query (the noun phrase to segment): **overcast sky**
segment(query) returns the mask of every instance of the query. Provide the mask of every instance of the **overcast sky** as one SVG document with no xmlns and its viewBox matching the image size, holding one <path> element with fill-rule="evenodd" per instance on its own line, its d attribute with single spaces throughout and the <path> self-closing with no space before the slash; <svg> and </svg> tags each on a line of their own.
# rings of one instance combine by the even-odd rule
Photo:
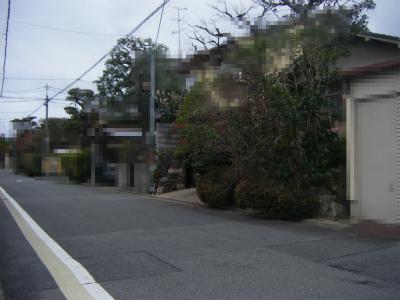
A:
<svg viewBox="0 0 400 300">
<path fill-rule="evenodd" d="M 103 55 L 112 48 L 119 36 L 127 33 L 160 4 L 163 0 L 12 0 L 9 30 L 6 76 L 4 95 L 19 97 L 42 98 L 45 94 L 44 87 L 47 82 L 51 87 L 49 93 L 51 97 L 57 89 L 61 89 L 84 71 Z M 177 56 L 178 48 L 178 35 L 171 32 L 177 30 L 177 11 L 174 7 L 185 7 L 181 17 L 190 24 L 197 24 L 201 19 L 209 20 L 216 17 L 215 12 L 209 6 L 217 1 L 185 0 L 172 0 L 165 9 L 160 33 L 159 41 L 169 47 L 172 56 Z M 371 31 L 386 34 L 400 36 L 398 16 L 400 9 L 400 0 L 376 0 L 377 8 L 369 14 Z M 0 101 L 0 133 L 9 133 L 9 120 L 26 116 L 43 103 L 38 100 L 19 102 L 19 99 L 2 99 Z M 160 16 L 158 12 L 135 36 L 155 39 Z M 1 65 L 3 60 L 5 26 L 7 13 L 7 0 L 0 0 L 0 29 L 1 35 L 0 52 Z M 84 88 L 95 88 L 92 83 L 101 73 L 103 63 L 84 78 L 77 86 Z M 63 109 L 65 104 L 53 101 L 50 105 L 50 116 L 59 117 L 65 116 Z M 182 36 L 182 46 L 184 53 L 190 53 L 192 47 L 189 39 L 183 31 Z M 36 25 L 97 34 L 82 34 L 52 30 L 26 24 Z M 227 0 L 246 7 L 252 0 Z M 44 117 L 44 106 L 35 114 L 39 119 Z M 189 32 L 188 25 L 184 22 L 181 26 Z M 65 98 L 64 94 L 56 98 Z"/>
</svg>

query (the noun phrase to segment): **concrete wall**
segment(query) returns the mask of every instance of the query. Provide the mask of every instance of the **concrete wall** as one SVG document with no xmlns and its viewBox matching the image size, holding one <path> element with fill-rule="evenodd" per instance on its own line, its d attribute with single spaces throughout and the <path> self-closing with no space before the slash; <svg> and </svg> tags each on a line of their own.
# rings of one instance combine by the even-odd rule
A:
<svg viewBox="0 0 400 300">
<path fill-rule="evenodd" d="M 144 193 L 148 192 L 147 190 L 149 186 L 150 179 L 149 166 L 145 163 L 135 163 L 134 166 L 134 190 L 137 192 Z"/>
</svg>

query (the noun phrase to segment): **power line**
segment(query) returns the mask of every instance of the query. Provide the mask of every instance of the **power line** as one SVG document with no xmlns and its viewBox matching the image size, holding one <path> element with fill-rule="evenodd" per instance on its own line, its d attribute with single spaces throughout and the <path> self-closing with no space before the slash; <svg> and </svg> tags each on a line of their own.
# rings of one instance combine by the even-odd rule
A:
<svg viewBox="0 0 400 300">
<path fill-rule="evenodd" d="M 49 100 L 55 99 L 53 98 L 57 96 L 68 89 L 69 88 L 74 84 L 80 80 L 91 71 L 107 57 L 112 51 L 112 49 L 109 51 L 99 59 L 76 79 L 66 86 L 60 91 L 55 94 L 51 97 L 50 96 Z M 125 37 L 130 37 L 141 27 L 151 18 L 171 0 L 164 0 L 162 4 L 158 7 L 143 20 L 132 30 L 127 34 L 126 33 Z"/>
<path fill-rule="evenodd" d="M 74 78 L 36 78 L 18 77 L 5 77 L 6 80 L 21 80 L 36 81 L 34 80 L 43 81 L 63 81 L 74 80 Z M 91 83 L 91 82 L 86 80 L 80 79 L 80 81 L 87 82 L 87 83 Z"/>
<path fill-rule="evenodd" d="M 10 99 L 27 100 L 43 100 L 43 98 L 35 97 L 22 97 L 12 96 L 4 95 L 0 97 L 1 98 L 6 99 Z M 53 98 L 56 100 L 63 100 L 67 101 L 67 100 L 59 98 Z M 2 103 L 5 101 L 0 101 L 0 103 Z"/>
<path fill-rule="evenodd" d="M 45 106 L 45 103 L 42 103 L 42 104 L 28 115 L 29 116 L 31 116 L 38 111 L 44 106 Z"/>
<path fill-rule="evenodd" d="M 159 22 L 158 27 L 156 38 L 155 43 L 157 45 L 159 34 L 161 26 L 161 24 L 163 16 L 165 4 L 165 0 L 164 1 L 164 5 L 163 5 L 161 13 Z"/>
<path fill-rule="evenodd" d="M 0 111 L 0 114 L 23 114 L 31 112 L 29 111 L 15 111 L 11 112 L 7 111 L 9 112 Z"/>
<path fill-rule="evenodd" d="M 38 24 L 31 23 L 23 21 L 15 20 L 11 20 L 12 22 L 21 24 L 34 27 L 55 31 L 72 33 L 77 34 L 89 35 L 104 36 L 115 37 L 119 37 L 124 36 L 121 34 L 116 34 L 100 33 L 90 32 L 80 31 L 65 29 L 54 27 L 46 26 Z"/>
<path fill-rule="evenodd" d="M 4 56 L 2 72 L 2 76 L 1 87 L 0 96 L 4 95 L 3 94 L 4 85 L 5 79 L 6 63 L 7 59 L 7 54 L 8 38 L 9 24 L 11 5 L 11 0 L 8 0 L 8 8 L 6 26 L 5 39 Z"/>
<path fill-rule="evenodd" d="M 10 93 L 31 93 L 42 92 L 44 88 L 45 87 L 40 87 L 42 88 L 37 88 L 22 90 L 6 90 L 3 92 Z"/>
<path fill-rule="evenodd" d="M 36 100 L 31 99 L 28 99 L 24 100 L 14 100 L 6 101 L 8 100 L 3 101 L 2 99 L 1 103 L 13 103 L 28 102 L 32 102 L 40 100 L 44 100 L 42 99 L 34 99 Z"/>
</svg>

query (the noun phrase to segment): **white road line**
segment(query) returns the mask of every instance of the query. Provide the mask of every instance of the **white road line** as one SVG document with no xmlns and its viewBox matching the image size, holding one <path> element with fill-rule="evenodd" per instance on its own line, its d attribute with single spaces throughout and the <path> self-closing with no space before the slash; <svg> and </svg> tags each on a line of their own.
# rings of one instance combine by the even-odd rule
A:
<svg viewBox="0 0 400 300">
<path fill-rule="evenodd" d="M 77 261 L 75 260 L 56 242 L 37 224 L 19 204 L 0 186 L 0 196 L 26 238 L 41 260 L 49 271 L 62 292 L 67 299 L 89 299 L 110 300 L 114 298 L 98 284 L 88 271 Z"/>
</svg>

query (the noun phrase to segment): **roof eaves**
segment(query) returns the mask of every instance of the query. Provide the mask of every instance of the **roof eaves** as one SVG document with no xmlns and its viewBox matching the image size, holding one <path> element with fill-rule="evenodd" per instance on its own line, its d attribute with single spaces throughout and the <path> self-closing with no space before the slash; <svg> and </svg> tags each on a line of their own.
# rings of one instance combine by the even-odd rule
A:
<svg viewBox="0 0 400 300">
<path fill-rule="evenodd" d="M 357 33 L 357 37 L 363 38 L 365 41 L 374 40 L 382 42 L 394 44 L 398 46 L 400 49 L 400 37 L 393 36 L 382 34 L 374 33 L 370 32 L 367 32 L 358 34 Z"/>
</svg>

